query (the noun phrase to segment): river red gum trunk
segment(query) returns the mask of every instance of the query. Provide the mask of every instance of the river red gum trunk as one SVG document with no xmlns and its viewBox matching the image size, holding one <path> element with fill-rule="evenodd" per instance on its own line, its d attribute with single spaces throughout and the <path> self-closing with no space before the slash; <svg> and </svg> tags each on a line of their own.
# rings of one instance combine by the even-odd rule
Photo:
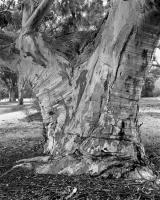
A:
<svg viewBox="0 0 160 200">
<path fill-rule="evenodd" d="M 98 175 L 113 176 L 117 178 L 123 176 L 128 176 L 136 178 L 141 178 L 152 179 L 154 176 L 145 163 L 145 154 L 143 146 L 141 143 L 138 121 L 138 104 L 140 97 L 144 78 L 150 63 L 155 46 L 159 36 L 160 14 L 159 4 L 155 1 L 135 1 L 131 0 L 125 1 L 114 0 L 111 4 L 108 17 L 97 34 L 96 38 L 89 44 L 79 56 L 76 63 L 70 69 L 71 63 L 63 55 L 56 52 L 51 51 L 42 39 L 35 34 L 34 39 L 29 34 L 21 37 L 20 44 L 22 53 L 25 53 L 26 57 L 30 57 L 42 67 L 30 66 L 32 72 L 33 89 L 39 99 L 42 111 L 43 118 L 47 132 L 48 141 L 46 145 L 46 149 L 51 155 L 50 163 L 38 166 L 35 171 L 38 173 L 51 173 L 55 174 L 59 173 L 74 174 L 81 174 L 85 173 L 93 175 Z M 32 42 L 32 47 L 29 43 Z"/>
<path fill-rule="evenodd" d="M 52 154 L 60 156 L 63 155 L 70 155 L 67 161 L 63 159 L 60 163 L 58 169 L 50 169 L 54 174 L 54 170 L 59 173 L 77 174 L 81 173 L 100 174 L 103 172 L 106 176 L 111 175 L 118 177 L 132 170 L 134 165 L 145 165 L 145 153 L 141 142 L 138 121 L 138 102 L 140 98 L 142 86 L 147 68 L 151 59 L 155 44 L 158 38 L 159 30 L 158 26 L 159 24 L 160 15 L 154 11 L 144 14 L 135 9 L 136 4 L 130 1 L 120 3 L 118 1 L 114 5 L 112 10 L 109 15 L 107 21 L 100 30 L 101 39 L 97 38 L 94 43 L 99 42 L 92 56 L 82 65 L 75 72 L 77 78 L 74 77 L 73 103 L 73 113 L 71 121 L 64 129 L 64 133 L 52 131 L 49 134 L 53 141 L 53 145 L 51 150 Z M 143 174 L 144 169 L 138 173 Z M 55 129 L 51 125 L 49 129 Z M 147 178 L 151 177 L 147 173 Z"/>
</svg>

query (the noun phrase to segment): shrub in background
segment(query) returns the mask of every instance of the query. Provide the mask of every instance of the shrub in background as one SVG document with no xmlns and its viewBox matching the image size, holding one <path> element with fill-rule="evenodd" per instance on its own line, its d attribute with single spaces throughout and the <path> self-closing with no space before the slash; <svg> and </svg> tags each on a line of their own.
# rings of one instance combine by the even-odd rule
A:
<svg viewBox="0 0 160 200">
<path fill-rule="evenodd" d="M 0 88 L 0 100 L 7 98 L 8 98 L 8 90 L 5 88 Z"/>
</svg>

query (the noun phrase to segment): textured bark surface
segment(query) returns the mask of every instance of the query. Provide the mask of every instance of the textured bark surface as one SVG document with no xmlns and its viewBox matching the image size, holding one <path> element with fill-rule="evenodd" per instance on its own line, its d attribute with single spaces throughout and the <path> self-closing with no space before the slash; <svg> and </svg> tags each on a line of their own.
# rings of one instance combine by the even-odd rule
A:
<svg viewBox="0 0 160 200">
<path fill-rule="evenodd" d="M 159 36 L 160 14 L 159 2 L 155 1 L 139 0 L 135 1 L 131 0 L 126 1 L 118 0 L 113 0 L 107 17 L 99 30 L 91 40 L 90 42 L 75 39 L 69 42 L 62 42 L 63 39 L 50 41 L 38 33 L 31 33 L 29 30 L 36 21 L 36 12 L 41 13 L 43 9 L 47 4 L 42 1 L 42 5 L 32 15 L 33 19 L 28 17 L 30 10 L 25 15 L 23 19 L 23 29 L 17 45 L 20 50 L 22 59 L 19 68 L 21 76 L 29 78 L 32 83 L 33 89 L 39 99 L 45 128 L 47 135 L 47 142 L 45 145 L 45 151 L 51 155 L 50 161 L 44 164 L 38 164 L 36 168 L 36 173 L 50 173 L 80 174 L 87 173 L 93 175 L 98 175 L 113 176 L 117 178 L 123 175 L 138 178 L 145 178 L 150 179 L 155 178 L 151 171 L 146 167 L 145 158 L 145 154 L 140 137 L 138 119 L 138 104 L 145 74 L 149 66 L 155 46 Z M 25 24 L 30 24 L 30 26 L 25 26 Z"/>
</svg>

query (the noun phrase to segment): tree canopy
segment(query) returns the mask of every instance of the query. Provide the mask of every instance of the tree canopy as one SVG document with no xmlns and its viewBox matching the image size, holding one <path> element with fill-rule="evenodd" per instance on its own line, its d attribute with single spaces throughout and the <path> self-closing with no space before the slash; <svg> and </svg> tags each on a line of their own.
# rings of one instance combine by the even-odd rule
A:
<svg viewBox="0 0 160 200">
<path fill-rule="evenodd" d="M 50 7 L 49 12 L 45 16 L 39 25 L 38 29 L 42 32 L 45 32 L 50 35 L 54 35 L 82 30 L 94 30 L 98 28 L 101 20 L 103 19 L 106 14 L 107 10 L 107 4 L 102 0 L 97 1 L 95 0 L 55 0 Z M 3 0 L 0 6 L 0 28 L 6 28 L 9 30 L 18 30 L 21 26 L 21 21 L 22 15 L 21 8 L 24 6 L 21 0 L 16 1 L 14 0 Z M 41 1 L 39 0 L 34 0 L 34 9 L 38 6 Z"/>
</svg>

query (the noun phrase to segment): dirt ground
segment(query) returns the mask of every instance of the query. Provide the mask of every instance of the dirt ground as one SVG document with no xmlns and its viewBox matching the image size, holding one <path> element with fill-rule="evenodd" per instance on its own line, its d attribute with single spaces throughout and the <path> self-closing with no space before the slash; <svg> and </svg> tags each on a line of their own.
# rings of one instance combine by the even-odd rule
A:
<svg viewBox="0 0 160 200">
<path fill-rule="evenodd" d="M 146 152 L 148 155 L 150 159 L 155 165 L 158 171 L 160 170 L 160 98 L 142 98 L 140 102 L 140 107 L 139 122 L 141 125 L 141 135 L 142 141 L 145 147 Z"/>
<path fill-rule="evenodd" d="M 70 177 L 59 175 L 55 176 L 51 175 L 36 175 L 30 171 L 30 172 L 21 168 L 17 168 L 8 172 L 6 175 L 2 176 L 1 175 L 12 168 L 17 160 L 43 155 L 43 150 L 42 145 L 43 141 L 42 134 L 42 124 L 40 115 L 35 113 L 35 112 L 32 108 L 32 101 L 26 101 L 24 106 L 17 106 L 17 103 L 0 102 L 0 199 L 5 200 L 27 200 L 31 199 L 40 200 L 68 199 L 87 200 L 104 200 L 125 200 L 160 199 L 160 188 L 153 183 L 149 182 L 142 183 L 142 182 L 118 180 L 111 180 L 98 177 L 79 176 L 73 177 L 75 176 Z M 155 168 L 158 174 L 160 170 L 160 98 L 146 98 L 141 100 L 140 105 L 139 123 L 141 124 L 141 137 L 146 149 L 146 152 L 149 158 L 155 165 Z M 26 115 L 30 115 L 30 117 L 26 117 Z"/>
</svg>

